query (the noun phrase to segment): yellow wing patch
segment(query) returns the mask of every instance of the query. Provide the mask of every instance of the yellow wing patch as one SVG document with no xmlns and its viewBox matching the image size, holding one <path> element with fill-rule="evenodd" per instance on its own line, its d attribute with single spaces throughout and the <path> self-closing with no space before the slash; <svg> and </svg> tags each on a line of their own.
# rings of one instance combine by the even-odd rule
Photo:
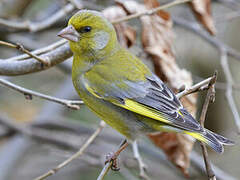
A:
<svg viewBox="0 0 240 180">
<path fill-rule="evenodd" d="M 189 135 L 202 142 L 207 143 L 208 141 L 202 134 L 195 132 L 185 131 L 183 132 Z"/>
<path fill-rule="evenodd" d="M 158 120 L 165 123 L 171 123 L 171 122 L 159 114 L 159 112 L 153 109 L 147 107 L 141 104 L 130 99 L 125 99 L 125 104 L 114 103 L 114 102 L 112 103 L 116 104 L 116 105 L 124 108 L 139 114 L 153 119 Z"/>
</svg>

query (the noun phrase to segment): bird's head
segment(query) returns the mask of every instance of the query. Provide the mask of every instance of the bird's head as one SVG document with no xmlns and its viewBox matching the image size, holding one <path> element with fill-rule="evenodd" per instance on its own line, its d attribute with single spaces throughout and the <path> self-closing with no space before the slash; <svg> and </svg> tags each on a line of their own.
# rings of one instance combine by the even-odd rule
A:
<svg viewBox="0 0 240 180">
<path fill-rule="evenodd" d="M 59 36 L 68 40 L 69 40 L 71 51 L 72 49 L 73 53 L 92 54 L 92 53 L 104 50 L 112 49 L 117 42 L 116 32 L 115 31 L 113 26 L 100 12 L 89 10 L 80 10 L 80 11 L 71 17 L 68 23 L 68 26 L 58 33 L 58 37 Z"/>
</svg>

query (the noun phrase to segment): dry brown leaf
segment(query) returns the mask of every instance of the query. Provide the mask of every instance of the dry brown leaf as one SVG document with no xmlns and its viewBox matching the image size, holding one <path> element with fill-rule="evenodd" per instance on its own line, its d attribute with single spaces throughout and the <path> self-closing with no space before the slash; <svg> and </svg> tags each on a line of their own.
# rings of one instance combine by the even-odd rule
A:
<svg viewBox="0 0 240 180">
<path fill-rule="evenodd" d="M 193 11 L 195 15 L 198 20 L 205 28 L 210 34 L 215 35 L 216 33 L 216 29 L 212 18 L 211 11 L 211 0 L 193 0 L 193 1 L 189 3 L 191 8 Z"/>
<path fill-rule="evenodd" d="M 160 11 L 154 15 L 148 16 L 143 16 L 140 18 L 142 25 L 142 41 L 143 47 L 145 52 L 150 56 L 154 66 L 155 73 L 175 91 L 183 85 L 187 87 L 192 86 L 192 81 L 191 74 L 185 70 L 179 68 L 177 64 L 171 47 L 174 36 L 172 29 L 172 22 L 170 16 L 166 11 Z M 153 142 L 165 152 L 169 160 L 175 165 L 187 176 L 190 163 L 189 157 L 193 147 L 195 140 L 189 136 L 180 134 L 170 133 L 163 133 L 159 132 L 159 133 L 150 134 L 149 137 Z M 144 0 L 145 6 L 132 1 L 117 1 L 123 6 L 127 13 L 133 14 L 134 13 L 138 13 L 147 9 L 153 8 L 159 6 L 158 0 Z M 185 107 L 194 115 L 196 111 L 196 95 L 189 95 L 189 96 L 182 98 L 182 102 Z"/>
<path fill-rule="evenodd" d="M 125 22 L 117 24 L 114 25 L 114 26 L 117 33 L 118 39 L 120 43 L 123 47 L 129 48 L 130 47 L 135 43 L 136 39 L 136 31 Z M 110 20 L 111 21 L 112 21 L 118 18 L 126 16 L 127 14 L 123 9 L 122 7 L 116 6 L 106 8 L 103 12 L 104 16 Z"/>
</svg>

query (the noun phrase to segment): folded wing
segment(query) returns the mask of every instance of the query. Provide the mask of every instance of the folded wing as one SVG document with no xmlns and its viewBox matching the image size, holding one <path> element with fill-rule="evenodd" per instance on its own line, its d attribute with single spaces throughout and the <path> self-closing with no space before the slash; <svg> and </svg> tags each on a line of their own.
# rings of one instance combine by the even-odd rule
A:
<svg viewBox="0 0 240 180">
<path fill-rule="evenodd" d="M 203 129 L 200 125 L 183 107 L 178 99 L 170 89 L 156 76 L 152 74 L 151 76 L 146 76 L 145 81 L 131 81 L 126 78 L 118 78 L 122 80 L 117 80 L 109 82 L 107 78 L 98 73 L 97 75 L 100 83 L 96 84 L 94 80 L 91 79 L 91 76 L 85 75 L 85 86 L 88 91 L 98 98 L 100 98 L 110 102 L 116 105 L 134 112 L 153 119 L 159 121 L 166 123 L 179 128 L 185 130 L 196 132 L 203 132 Z M 96 79 L 96 72 L 95 77 Z"/>
</svg>

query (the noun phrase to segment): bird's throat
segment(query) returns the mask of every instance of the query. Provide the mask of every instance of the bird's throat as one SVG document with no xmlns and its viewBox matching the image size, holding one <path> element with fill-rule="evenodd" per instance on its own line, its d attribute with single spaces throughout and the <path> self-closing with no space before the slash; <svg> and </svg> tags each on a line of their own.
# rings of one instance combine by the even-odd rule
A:
<svg viewBox="0 0 240 180">
<path fill-rule="evenodd" d="M 117 51 L 121 49 L 120 45 L 118 43 L 113 46 L 115 48 L 110 49 L 106 48 L 100 50 L 96 50 L 86 51 L 84 53 L 80 54 L 74 54 L 73 65 L 73 73 L 74 71 L 78 75 L 90 70 L 94 65 L 105 59 L 109 58 L 109 57 L 114 55 Z"/>
</svg>

